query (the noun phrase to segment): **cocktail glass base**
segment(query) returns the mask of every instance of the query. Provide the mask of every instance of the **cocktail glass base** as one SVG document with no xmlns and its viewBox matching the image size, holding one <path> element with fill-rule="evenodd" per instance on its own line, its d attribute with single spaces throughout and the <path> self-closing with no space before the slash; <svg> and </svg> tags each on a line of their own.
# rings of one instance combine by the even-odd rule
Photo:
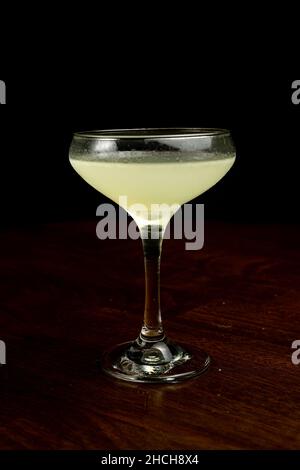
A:
<svg viewBox="0 0 300 470">
<path fill-rule="evenodd" d="M 144 339 L 140 336 L 137 340 L 120 344 L 102 355 L 101 366 L 105 373 L 118 379 L 132 382 L 153 383 L 176 383 L 199 375 L 205 372 L 208 368 L 211 361 L 209 355 L 203 351 L 189 346 L 187 347 L 174 343 L 165 337 L 154 341 Z"/>
</svg>

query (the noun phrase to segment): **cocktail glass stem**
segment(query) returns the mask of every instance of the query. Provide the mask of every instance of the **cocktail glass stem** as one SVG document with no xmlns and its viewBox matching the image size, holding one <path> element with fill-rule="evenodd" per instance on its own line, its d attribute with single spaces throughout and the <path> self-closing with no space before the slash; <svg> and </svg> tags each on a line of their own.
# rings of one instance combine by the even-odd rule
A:
<svg viewBox="0 0 300 470">
<path fill-rule="evenodd" d="M 143 245 L 145 272 L 145 302 L 143 326 L 136 340 L 121 344 L 104 354 L 102 365 L 105 371 L 109 374 L 129 381 L 152 382 L 174 382 L 198 375 L 206 370 L 209 365 L 210 360 L 207 354 L 198 350 L 196 354 L 189 348 L 175 343 L 165 336 L 162 324 L 160 305 L 160 263 L 163 237 L 164 233 L 164 225 L 141 225 L 139 228 Z M 175 373 L 171 372 L 175 369 Z"/>
<path fill-rule="evenodd" d="M 141 339 L 144 341 L 159 341 L 164 338 L 164 334 L 161 317 L 160 300 L 160 263 L 162 246 L 163 234 L 162 227 L 148 225 L 140 229 L 143 244 L 145 273 L 145 299 L 144 320 L 140 335 Z"/>
</svg>

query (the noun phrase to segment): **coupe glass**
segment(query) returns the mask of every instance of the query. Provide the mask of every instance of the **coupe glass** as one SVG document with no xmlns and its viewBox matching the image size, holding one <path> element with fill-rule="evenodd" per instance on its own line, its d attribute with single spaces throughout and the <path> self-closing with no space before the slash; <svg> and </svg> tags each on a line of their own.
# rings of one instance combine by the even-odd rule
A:
<svg viewBox="0 0 300 470">
<path fill-rule="evenodd" d="M 181 205 L 191 200 L 211 187 L 224 176 L 234 163 L 235 157 L 235 148 L 229 131 L 221 129 L 182 128 L 113 130 L 79 132 L 74 134 L 70 152 L 70 161 L 73 167 L 80 176 L 97 190 L 122 206 L 134 219 L 139 229 L 143 244 L 145 271 L 145 304 L 143 325 L 137 339 L 116 346 L 104 353 L 101 362 L 103 370 L 108 374 L 116 378 L 134 382 L 165 383 L 176 382 L 199 375 L 207 369 L 210 363 L 209 355 L 201 350 L 173 342 L 165 335 L 162 324 L 160 305 L 160 262 L 162 243 L 165 229 L 171 217 Z"/>
</svg>

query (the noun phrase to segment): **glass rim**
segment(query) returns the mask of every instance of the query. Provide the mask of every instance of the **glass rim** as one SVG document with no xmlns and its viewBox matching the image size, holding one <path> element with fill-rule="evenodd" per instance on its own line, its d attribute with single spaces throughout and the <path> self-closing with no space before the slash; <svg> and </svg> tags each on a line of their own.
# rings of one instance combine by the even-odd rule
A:
<svg viewBox="0 0 300 470">
<path fill-rule="evenodd" d="M 126 139 L 161 139 L 194 138 L 223 136 L 223 137 L 231 135 L 230 130 L 219 128 L 188 128 L 171 127 L 167 128 L 142 128 L 120 129 L 110 129 L 100 130 L 82 131 L 74 132 L 74 137 L 90 139 L 103 139 L 107 140 Z"/>
</svg>

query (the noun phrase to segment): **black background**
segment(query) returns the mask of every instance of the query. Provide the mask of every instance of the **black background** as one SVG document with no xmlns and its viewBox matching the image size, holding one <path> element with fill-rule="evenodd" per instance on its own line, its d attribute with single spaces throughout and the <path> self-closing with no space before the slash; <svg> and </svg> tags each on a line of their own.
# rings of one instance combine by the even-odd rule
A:
<svg viewBox="0 0 300 470">
<path fill-rule="evenodd" d="M 39 70 L 38 65 L 18 74 L 0 76 L 7 86 L 7 104 L 0 107 L 1 207 L 1 226 L 5 226 L 95 217 L 96 207 L 104 198 L 87 184 L 73 171 L 68 161 L 68 150 L 73 130 L 142 127 L 219 127 L 231 129 L 237 148 L 237 161 L 231 171 L 221 182 L 197 200 L 205 203 L 206 218 L 219 219 L 236 222 L 299 222 L 299 161 L 300 107 L 291 103 L 292 83 L 298 77 L 280 78 L 276 75 L 239 75 L 231 68 L 220 73 L 211 73 L 201 68 L 191 70 L 187 63 L 176 69 L 165 61 L 164 69 L 150 60 L 142 64 L 121 63 L 114 59 L 111 63 L 81 63 L 77 73 L 76 67 L 66 67 L 63 72 L 58 69 Z"/>
<path fill-rule="evenodd" d="M 113 10 L 109 15 L 102 1 L 99 10 L 86 4 L 72 4 L 64 13 L 61 3 L 57 9 L 53 5 L 13 5 L 14 11 L 10 22 L 2 4 L 0 40 L 1 46 L 0 80 L 5 80 L 7 87 L 7 105 L 0 106 L 0 227 L 95 217 L 95 209 L 103 198 L 73 171 L 68 161 L 68 150 L 73 130 L 98 128 L 159 127 L 173 126 L 222 127 L 231 129 L 237 148 L 237 162 L 226 177 L 198 199 L 205 204 L 205 217 L 240 222 L 299 222 L 299 161 L 300 105 L 296 106 L 291 103 L 291 84 L 300 74 L 288 73 L 282 56 L 291 55 L 290 65 L 299 63 L 297 51 L 292 52 L 292 46 L 300 41 L 290 39 L 290 30 L 298 31 L 298 16 L 294 9 L 288 8 L 288 21 L 284 21 L 284 9 L 281 4 L 279 21 L 274 18 L 274 4 L 263 16 L 263 9 L 242 4 L 241 13 L 235 3 L 233 15 L 228 7 L 214 4 L 211 12 L 205 12 L 207 5 L 174 4 L 166 6 L 166 15 L 162 15 L 162 4 L 156 10 L 152 4 L 124 4 L 128 16 L 121 11 L 122 4 L 112 3 Z M 285 465 L 291 455 L 275 453 L 272 457 Z M 44 464 L 54 465 L 49 454 L 40 458 Z M 251 461 L 250 455 L 239 455 L 244 466 Z M 28 466 L 23 455 L 17 453 L 23 466 Z M 238 462 L 236 456 L 226 452 L 229 459 Z M 72 461 L 82 467 L 77 454 Z M 0 459 L 10 458 L 2 451 Z M 272 70 L 270 65 L 273 54 L 275 58 Z M 285 79 L 280 76 L 279 71 L 285 72 Z"/>
</svg>

